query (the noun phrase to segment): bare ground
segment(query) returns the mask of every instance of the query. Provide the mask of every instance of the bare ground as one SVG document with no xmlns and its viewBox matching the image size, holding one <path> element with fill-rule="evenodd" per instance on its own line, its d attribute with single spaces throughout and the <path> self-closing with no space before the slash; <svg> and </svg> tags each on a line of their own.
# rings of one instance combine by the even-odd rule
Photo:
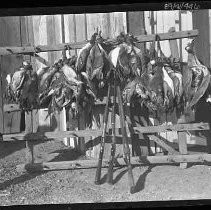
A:
<svg viewBox="0 0 211 210">
<path fill-rule="evenodd" d="M 105 181 L 107 169 L 102 169 L 102 185 L 94 185 L 95 169 L 52 171 L 47 172 L 30 174 L 26 173 L 21 173 L 16 171 L 16 165 L 25 162 L 24 143 L 8 143 L 0 144 L 0 205 L 3 206 L 7 205 L 48 204 L 86 203 L 122 202 L 135 201 L 185 200 L 204 199 L 211 199 L 211 166 L 207 165 L 191 165 L 186 169 L 182 169 L 176 165 L 143 166 L 133 168 L 133 171 L 136 184 L 136 194 L 129 194 L 128 178 L 126 168 L 116 168 L 114 174 L 114 185 L 110 187 Z M 35 146 L 36 162 L 47 161 L 59 161 L 70 160 L 78 158 L 84 158 L 79 156 L 75 151 L 66 148 L 63 143 L 51 142 L 41 143 Z"/>
</svg>

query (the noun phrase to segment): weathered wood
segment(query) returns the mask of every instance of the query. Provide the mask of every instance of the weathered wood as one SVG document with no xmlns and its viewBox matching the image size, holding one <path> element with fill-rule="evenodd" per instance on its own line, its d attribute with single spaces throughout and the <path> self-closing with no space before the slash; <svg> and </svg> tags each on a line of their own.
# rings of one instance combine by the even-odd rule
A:
<svg viewBox="0 0 211 210">
<path fill-rule="evenodd" d="M 21 46 L 21 32 L 20 21 L 20 17 L 0 17 L 0 29 L 1 27 L 0 34 L 0 46 L 3 47 L 8 46 L 6 45 L 13 46 Z M 23 58 L 22 56 L 2 56 L 1 61 L 1 83 L 2 89 L 1 88 L 2 93 L 2 97 L 5 93 L 7 83 L 5 77 L 6 79 L 7 74 L 12 73 L 14 73 L 17 68 L 22 64 Z M 19 112 L 15 112 L 17 113 L 3 113 L 4 117 L 3 125 L 4 129 L 4 133 L 9 133 L 20 132 L 21 113 Z M 1 106 L 6 103 L 6 101 L 3 96 L 0 100 L 3 100 Z"/>
<path fill-rule="evenodd" d="M 18 104 L 4 104 L 3 109 L 4 112 L 13 112 L 20 111 L 20 108 Z M 101 101 L 97 101 L 96 100 L 95 105 L 105 105 L 106 103 L 106 97 L 103 97 L 105 98 Z"/>
<path fill-rule="evenodd" d="M 207 144 L 206 139 L 198 137 L 191 137 L 187 144 L 188 148 L 191 147 L 198 145 L 203 146 L 207 146 Z M 86 149 L 91 149 L 89 148 L 95 147 L 99 144 L 100 140 L 99 139 L 100 135 L 97 135 L 92 138 L 93 139 L 88 139 L 86 142 Z M 15 138 L 10 136 L 9 138 L 8 135 L 3 135 L 2 139 L 1 137 L 0 140 L 1 141 L 22 141 L 29 138 L 31 136 L 26 136 L 25 139 L 22 137 Z M 174 141 L 173 142 L 167 142 L 167 141 L 163 139 L 164 143 L 165 141 L 171 147 L 176 150 L 180 149 L 179 148 L 178 145 L 178 139 L 174 139 Z M 42 140 L 42 141 L 45 140 L 47 141 L 52 140 L 59 141 L 59 142 L 63 141 L 62 138 L 58 137 L 53 137 L 49 139 L 41 137 L 42 138 L 38 138 L 37 141 Z M 122 144 L 122 134 L 118 133 L 119 131 L 120 130 L 116 130 L 117 145 Z M 106 143 L 110 143 L 112 142 L 111 137 L 112 139 L 111 132 L 108 132 L 108 134 L 106 137 Z M 139 142 L 143 141 L 143 139 L 141 137 L 137 138 L 137 142 Z M 155 141 L 148 139 L 144 139 L 144 140 L 150 142 L 150 144 Z M 75 146 L 78 144 L 73 144 L 69 146 L 77 147 Z M 39 131 L 43 129 L 40 129 L 40 123 L 39 125 Z M 129 139 L 129 142 L 131 142 L 131 138 L 127 138 Z M 15 136 L 14 134 L 11 136 Z M 36 140 L 35 137 L 34 140 Z M 33 127 L 35 127 L 34 125 Z M 139 156 L 138 154 L 137 156 Z M 122 146 L 121 147 L 122 149 Z"/>
<path fill-rule="evenodd" d="M 0 56 L 0 133 L 4 133 L 4 117 L 3 112 L 4 114 L 3 109 L 3 93 L 2 88 L 3 90 L 2 83 L 2 66 L 1 64 L 2 56 Z"/>
<path fill-rule="evenodd" d="M 173 57 L 179 59 L 179 51 L 178 47 L 177 42 L 176 40 L 169 40 L 169 42 L 171 54 Z M 171 27 L 168 32 L 170 33 L 174 33 L 175 31 L 175 27 Z"/>
<path fill-rule="evenodd" d="M 149 138 L 155 142 L 161 147 L 167 151 L 169 152 L 167 153 L 171 155 L 172 154 L 176 154 L 179 153 L 175 150 L 169 145 L 168 145 L 167 141 L 165 141 L 158 137 L 154 135 L 148 135 Z"/>
<path fill-rule="evenodd" d="M 47 61 L 47 60 L 36 53 L 33 54 L 33 55 L 36 60 L 37 60 L 46 66 L 51 66 L 50 62 Z"/>
<path fill-rule="evenodd" d="M 89 159 L 91 160 L 77 160 L 71 161 L 51 162 L 47 162 L 32 164 L 23 164 L 17 165 L 16 169 L 17 171 L 21 171 L 25 170 L 31 172 L 40 171 L 61 170 L 68 170 L 81 169 L 96 168 L 97 166 L 97 160 L 93 159 Z M 159 164 L 174 164 L 186 162 L 193 163 L 204 163 L 211 162 L 211 154 L 195 154 L 191 155 L 175 155 L 159 156 L 131 157 L 131 164 L 134 165 L 140 165 Z M 113 167 L 126 166 L 126 164 L 123 158 L 117 158 L 117 163 Z M 102 168 L 108 167 L 109 163 L 109 159 L 104 159 L 102 163 Z"/>
<path fill-rule="evenodd" d="M 61 51 L 63 50 L 68 46 L 72 49 L 79 49 L 83 47 L 87 42 L 85 41 L 81 41 L 83 42 L 71 43 L 65 43 L 50 45 L 40 45 L 34 46 L 16 47 L 0 47 L 0 55 L 4 55 L 21 54 L 27 54 L 43 52 Z"/>
<path fill-rule="evenodd" d="M 177 131 L 181 131 L 202 130 L 209 130 L 210 128 L 209 123 L 190 123 L 192 124 L 185 123 L 187 124 L 183 124 L 167 125 L 150 126 L 144 127 L 134 127 L 134 131 L 135 130 L 141 133 L 153 133 L 162 132 Z"/>
<path fill-rule="evenodd" d="M 187 151 L 187 133 L 183 131 L 178 131 L 178 138 L 179 150 L 180 154 L 185 154 L 189 153 Z M 178 123 L 185 123 L 186 121 L 185 117 L 181 117 L 178 121 Z M 187 168 L 187 163 L 180 163 L 180 167 L 184 169 Z"/>
<path fill-rule="evenodd" d="M 33 143 L 30 138 L 26 140 L 26 162 L 28 163 L 32 163 L 34 162 L 33 147 Z M 32 119 L 33 115 L 32 112 L 28 112 L 30 113 L 25 113 L 25 127 L 26 137 L 28 134 L 29 133 L 33 132 L 33 117 Z"/>
<path fill-rule="evenodd" d="M 160 38 L 161 41 L 164 40 L 181 39 L 184 38 L 189 38 L 198 36 L 198 30 L 187 30 L 189 31 L 184 31 L 168 33 L 159 33 L 157 34 Z M 138 42 L 150 42 L 155 40 L 155 38 L 156 34 L 152 34 L 148 35 L 143 35 L 137 36 Z"/>
<path fill-rule="evenodd" d="M 131 33 L 135 36 L 145 34 L 144 17 L 144 12 L 142 11 L 136 11 L 134 12 L 128 12 L 126 13 L 127 27 L 127 32 Z M 144 156 L 149 155 L 148 146 L 144 140 L 139 142 L 138 141 L 138 135 L 134 133 L 134 129 L 132 127 L 132 122 L 128 124 L 129 126 L 130 133 L 132 137 L 132 154 L 139 153 Z M 137 113 L 133 112 L 130 107 L 128 107 L 126 108 L 129 116 L 130 116 L 127 120 L 127 122 L 128 122 L 135 117 L 137 117 L 131 115 L 130 110 L 131 110 L 133 114 L 137 115 Z M 145 43 L 138 43 L 136 46 L 141 49 L 141 50 L 144 54 L 145 50 Z M 136 124 L 134 120 L 132 120 L 134 125 L 135 124 Z M 138 148 L 136 147 L 140 147 L 140 149 Z"/>
<path fill-rule="evenodd" d="M 34 53 L 45 52 L 56 51 L 60 51 L 64 50 L 66 46 L 68 46 L 72 49 L 79 49 L 83 47 L 87 42 L 85 41 L 81 41 L 83 42 L 71 43 L 66 43 L 47 45 L 38 45 L 33 47 L 29 46 L 23 47 L 0 47 L 0 55 L 5 55 L 18 54 L 23 53 L 21 54 Z M 163 40 L 167 40 L 178 39 L 196 37 L 198 34 L 198 30 L 191 30 L 187 31 L 183 31 L 171 33 L 161 33 L 157 35 L 159 36 L 161 41 Z M 143 42 L 150 42 L 155 40 L 155 34 L 150 34 L 152 35 L 141 35 L 136 37 L 138 41 L 138 42 L 142 43 Z"/>
<path fill-rule="evenodd" d="M 49 139 L 56 138 L 63 138 L 69 136 L 76 137 L 95 136 L 99 136 L 103 133 L 101 129 L 97 129 L 95 130 L 88 130 L 68 131 L 47 132 L 43 132 L 31 133 L 27 135 L 28 136 L 27 138 L 29 138 L 33 140 L 51 138 Z M 192 124 L 186 124 L 168 125 L 158 126 L 138 127 L 134 127 L 133 129 L 141 133 L 147 133 L 145 134 L 160 132 L 167 131 L 171 131 L 173 130 L 177 131 L 198 130 L 208 130 L 209 128 L 209 124 L 207 123 L 196 123 Z M 17 133 L 15 134 L 7 134 L 3 135 L 3 141 L 13 141 L 26 140 L 26 133 Z M 118 134 L 120 130 L 117 128 L 116 132 Z"/>
<path fill-rule="evenodd" d="M 185 132 L 178 132 L 178 138 L 179 148 L 180 154 L 186 154 L 188 153 L 187 148 L 187 133 Z M 187 163 L 181 163 L 180 166 L 181 168 L 185 168 L 187 167 Z"/>
<path fill-rule="evenodd" d="M 21 141 L 29 139 L 32 140 L 38 140 L 57 139 L 61 139 L 67 137 L 77 137 L 94 136 L 99 136 L 103 133 L 102 132 L 101 130 L 80 130 L 76 131 L 64 131 L 46 132 L 28 133 L 29 134 L 25 133 L 9 134 L 3 135 L 3 141 Z"/>
</svg>

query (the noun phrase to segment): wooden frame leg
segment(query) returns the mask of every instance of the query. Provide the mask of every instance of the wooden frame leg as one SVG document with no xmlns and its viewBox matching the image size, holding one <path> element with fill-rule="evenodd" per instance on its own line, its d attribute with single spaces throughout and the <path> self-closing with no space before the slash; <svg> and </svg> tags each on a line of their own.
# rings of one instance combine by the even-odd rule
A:
<svg viewBox="0 0 211 210">
<path fill-rule="evenodd" d="M 113 165 L 115 157 L 116 147 L 116 136 L 115 125 L 116 121 L 115 116 L 116 98 L 116 89 L 115 80 L 114 82 L 114 89 L 113 87 L 114 93 L 113 99 L 112 114 L 111 118 L 112 132 L 112 139 L 111 152 L 110 157 L 108 170 L 107 174 L 107 178 L 106 182 L 110 184 L 114 183 L 113 182 Z"/>
<path fill-rule="evenodd" d="M 105 109 L 104 116 L 103 131 L 101 139 L 100 151 L 99 155 L 98 164 L 95 177 L 95 184 L 100 184 L 101 172 L 102 163 L 104 151 L 105 144 L 105 140 L 107 127 L 108 122 L 109 108 L 109 102 L 111 94 L 111 85 L 109 85 L 108 90 L 107 100 Z"/>
<path fill-rule="evenodd" d="M 27 134 L 28 133 L 32 133 L 33 131 L 33 118 L 32 118 L 33 116 L 32 111 L 27 112 L 29 113 L 25 113 L 25 126 L 26 124 L 25 128 L 26 136 Z M 30 163 L 34 163 L 33 145 L 33 141 L 28 140 L 27 142 L 26 140 L 26 162 L 32 164 Z"/>
<path fill-rule="evenodd" d="M 123 144 L 124 158 L 128 168 L 128 177 L 130 188 L 130 193 L 134 193 L 135 192 L 135 188 L 134 179 L 132 171 L 132 166 L 130 162 L 130 150 L 128 142 L 127 134 L 126 129 L 125 117 L 124 112 L 122 100 L 120 87 L 117 84 L 117 92 L 118 102 L 120 118 L 121 127 L 123 140 Z"/>
<path fill-rule="evenodd" d="M 178 132 L 178 138 L 179 150 L 180 154 L 188 154 L 187 149 L 187 133 L 183 131 L 179 131 L 181 132 Z M 186 121 L 184 116 L 182 116 L 178 121 L 178 123 L 185 123 Z M 187 168 L 187 163 L 180 163 L 180 167 L 184 169 Z"/>
<path fill-rule="evenodd" d="M 180 154 L 188 154 L 187 149 L 187 133 L 185 132 L 178 132 L 178 136 L 179 150 Z M 187 168 L 187 163 L 180 163 L 180 167 L 184 169 Z"/>
</svg>

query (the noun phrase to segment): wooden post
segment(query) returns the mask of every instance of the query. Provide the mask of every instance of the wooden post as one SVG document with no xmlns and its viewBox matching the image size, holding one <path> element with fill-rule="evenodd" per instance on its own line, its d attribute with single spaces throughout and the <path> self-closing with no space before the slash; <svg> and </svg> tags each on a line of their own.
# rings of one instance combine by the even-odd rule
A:
<svg viewBox="0 0 211 210">
<path fill-rule="evenodd" d="M 3 80 L 2 75 L 2 68 L 1 64 L 2 56 L 0 56 L 0 133 L 4 133 L 4 122 L 3 107 L 3 93 L 2 88 L 3 90 L 2 83 L 2 78 Z"/>
<path fill-rule="evenodd" d="M 179 133 L 178 131 L 178 136 L 179 152 L 182 154 L 187 154 L 187 132 L 185 131 L 180 131 Z M 171 51 L 171 55 L 175 58 L 179 59 L 179 51 L 178 47 L 177 42 L 176 40 L 169 40 L 170 49 Z M 174 110 L 173 114 L 170 116 L 168 116 L 169 118 L 171 117 L 171 120 L 174 121 L 176 120 L 176 111 Z M 185 117 L 181 117 L 177 122 L 178 123 L 184 123 L 186 122 Z M 187 163 L 180 163 L 180 167 L 182 168 L 186 168 L 187 167 Z M 171 27 L 168 32 L 170 33 L 174 33 L 175 32 L 175 28 L 173 27 Z"/>
<path fill-rule="evenodd" d="M 144 12 L 142 11 L 137 12 L 137 11 L 135 12 L 127 12 L 127 31 L 135 36 L 139 36 L 140 35 L 145 34 L 144 16 Z M 133 154 L 135 151 L 135 154 L 140 156 L 141 155 L 145 156 L 149 154 L 148 149 L 148 145 L 146 145 L 146 140 L 145 142 L 144 137 L 141 133 L 140 136 L 139 136 L 133 133 L 131 133 L 132 143 L 132 148 Z M 135 108 L 132 108 L 131 112 L 132 112 L 130 117 L 130 108 L 128 107 L 127 109 L 129 116 L 127 117 L 132 118 L 139 118 L 139 117 L 136 110 L 135 112 Z M 139 43 L 139 46 L 143 53 L 145 50 L 145 43 Z M 129 128 L 130 132 L 132 132 L 132 128 L 129 122 Z M 144 139 L 140 142 L 137 141 L 139 137 Z M 140 147 L 140 149 L 136 148 L 139 147 Z"/>
<path fill-rule="evenodd" d="M 33 116 L 32 111 L 27 112 L 29 113 L 25 113 L 25 131 L 27 137 L 27 133 L 32 133 L 33 131 Z M 29 163 L 34 163 L 33 147 L 33 141 L 27 140 L 26 143 L 26 162 Z"/>
<path fill-rule="evenodd" d="M 180 154 L 185 154 L 189 153 L 187 151 L 187 132 L 183 131 L 179 131 L 178 134 L 178 138 L 179 150 Z M 182 117 L 178 120 L 178 123 L 185 123 L 186 121 L 184 116 Z M 184 169 L 187 168 L 187 163 L 180 163 L 180 167 Z"/>
<path fill-rule="evenodd" d="M 196 39 L 195 44 L 195 48 L 197 57 L 203 62 L 203 64 L 209 67 L 211 66 L 211 58 L 210 60 L 211 52 L 211 46 L 210 48 L 211 40 L 211 11 L 207 9 L 203 10 L 198 10 L 193 13 L 193 28 L 198 29 L 199 31 L 199 35 Z M 204 98 L 201 98 L 197 104 L 196 106 L 195 119 L 198 123 L 202 121 L 211 123 L 210 112 L 211 114 L 211 108 L 209 104 L 210 103 L 206 103 Z M 206 137 L 208 154 L 209 153 L 211 153 L 211 134 L 210 130 L 202 131 L 203 135 Z"/>
</svg>

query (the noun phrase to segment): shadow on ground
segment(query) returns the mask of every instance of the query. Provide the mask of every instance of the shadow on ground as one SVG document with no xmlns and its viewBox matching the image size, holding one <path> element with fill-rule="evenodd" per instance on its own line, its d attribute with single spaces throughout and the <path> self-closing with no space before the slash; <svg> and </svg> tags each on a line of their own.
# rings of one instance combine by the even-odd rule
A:
<svg viewBox="0 0 211 210">
<path fill-rule="evenodd" d="M 6 182 L 0 183 L 0 190 L 4 190 L 12 185 L 14 185 L 19 184 L 32 179 L 42 174 L 47 173 L 45 172 L 37 172 L 35 173 L 26 173 L 18 177 L 13 178 L 15 179 L 9 180 L 4 181 Z"/>
</svg>

